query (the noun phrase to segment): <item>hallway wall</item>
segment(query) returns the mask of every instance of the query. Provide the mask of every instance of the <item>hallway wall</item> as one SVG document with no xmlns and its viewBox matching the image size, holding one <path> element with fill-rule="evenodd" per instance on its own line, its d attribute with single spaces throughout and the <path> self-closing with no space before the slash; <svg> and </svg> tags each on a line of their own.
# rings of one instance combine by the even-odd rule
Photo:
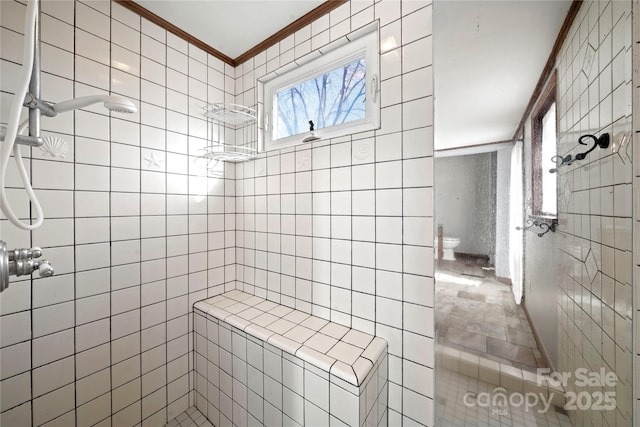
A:
<svg viewBox="0 0 640 427">
<path fill-rule="evenodd" d="M 435 201 L 438 208 L 436 212 L 436 227 L 443 224 L 444 236 L 460 237 L 460 244 L 454 251 L 469 254 L 488 255 L 493 259 L 496 249 L 496 152 L 490 152 L 461 156 L 441 157 L 435 158 L 434 182 L 438 189 Z"/>
<path fill-rule="evenodd" d="M 510 212 L 510 185 L 511 163 L 511 153 L 512 147 L 497 150 L 496 155 L 496 226 L 495 236 L 496 240 L 495 272 L 497 278 L 511 279 L 509 267 Z"/>
<path fill-rule="evenodd" d="M 557 59 L 558 79 L 557 95 L 559 134 L 558 153 L 563 155 L 585 151 L 576 141 L 581 134 L 609 132 L 613 136 L 611 148 L 592 152 L 586 160 L 560 169 L 558 176 L 559 232 L 539 238 L 532 233 L 527 233 L 526 247 L 525 296 L 526 305 L 547 349 L 557 348 L 556 369 L 575 375 L 575 369 L 582 367 L 596 371 L 602 366 L 619 377 L 615 389 L 617 403 L 616 411 L 568 411 L 574 425 L 632 426 L 633 349 L 632 344 L 632 219 L 632 148 L 625 138 L 631 130 L 632 21 L 630 1 L 583 2 Z M 526 127 L 525 151 L 526 176 L 531 177 L 530 127 Z M 578 387 L 572 379 L 567 388 L 576 392 L 593 390 Z M 526 212 L 531 213 L 531 196 L 528 192 Z M 557 332 L 557 343 L 549 332 L 551 327 Z M 529 179 L 525 188 L 530 192 L 531 184 Z"/>
</svg>

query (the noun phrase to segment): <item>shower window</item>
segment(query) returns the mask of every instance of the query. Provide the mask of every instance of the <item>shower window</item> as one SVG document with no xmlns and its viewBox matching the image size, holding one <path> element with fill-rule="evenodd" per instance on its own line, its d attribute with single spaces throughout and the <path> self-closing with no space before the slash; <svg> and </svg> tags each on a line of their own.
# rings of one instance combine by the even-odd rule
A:
<svg viewBox="0 0 640 427">
<path fill-rule="evenodd" d="M 351 34 L 303 57 L 275 72 L 275 77 L 261 82 L 264 98 L 264 150 L 278 149 L 298 144 L 310 133 L 310 120 L 319 137 L 325 139 L 379 128 L 379 61 L 378 34 L 377 25 L 357 31 L 361 34 Z"/>
<path fill-rule="evenodd" d="M 534 216 L 557 218 L 557 174 L 548 172 L 557 165 L 551 160 L 557 153 L 556 77 L 555 72 L 544 90 L 539 102 L 532 116 L 532 165 L 533 177 L 532 181 L 533 211 Z"/>
</svg>

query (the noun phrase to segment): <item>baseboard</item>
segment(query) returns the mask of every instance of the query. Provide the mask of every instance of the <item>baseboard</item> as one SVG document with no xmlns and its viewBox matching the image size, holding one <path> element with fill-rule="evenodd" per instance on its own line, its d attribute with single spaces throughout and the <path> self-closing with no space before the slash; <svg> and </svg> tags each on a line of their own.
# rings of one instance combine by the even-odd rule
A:
<svg viewBox="0 0 640 427">
<path fill-rule="evenodd" d="M 455 256 L 461 258 L 473 259 L 486 261 L 487 263 L 490 259 L 489 255 L 482 254 L 475 254 L 459 252 L 455 252 Z"/>
<path fill-rule="evenodd" d="M 529 313 L 525 303 L 524 299 L 522 299 L 521 304 L 522 307 L 532 331 L 535 340 L 546 366 L 550 368 L 553 372 L 555 369 L 551 361 L 548 353 L 542 342 Z"/>
<path fill-rule="evenodd" d="M 512 282 L 510 278 L 504 277 L 502 277 L 496 276 L 496 280 L 501 283 L 511 286 L 512 286 Z"/>
</svg>

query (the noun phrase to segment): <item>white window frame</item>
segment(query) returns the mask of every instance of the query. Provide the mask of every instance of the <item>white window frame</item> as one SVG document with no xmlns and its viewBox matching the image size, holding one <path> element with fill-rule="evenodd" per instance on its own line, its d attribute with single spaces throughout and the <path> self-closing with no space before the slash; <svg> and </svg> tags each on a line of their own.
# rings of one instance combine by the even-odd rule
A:
<svg viewBox="0 0 640 427">
<path fill-rule="evenodd" d="M 366 76 L 365 85 L 365 105 L 366 113 L 365 118 L 315 130 L 323 140 L 380 128 L 379 32 L 377 21 L 371 25 L 367 26 L 329 44 L 310 54 L 295 61 L 294 66 L 286 66 L 276 71 L 274 76 L 269 76 L 261 83 L 264 102 L 263 136 L 262 151 L 267 151 L 285 148 L 300 144 L 309 133 L 305 132 L 283 138 L 276 139 L 274 133 L 275 126 L 271 125 L 277 121 L 277 92 L 323 74 L 328 71 L 349 63 L 364 55 Z"/>
</svg>

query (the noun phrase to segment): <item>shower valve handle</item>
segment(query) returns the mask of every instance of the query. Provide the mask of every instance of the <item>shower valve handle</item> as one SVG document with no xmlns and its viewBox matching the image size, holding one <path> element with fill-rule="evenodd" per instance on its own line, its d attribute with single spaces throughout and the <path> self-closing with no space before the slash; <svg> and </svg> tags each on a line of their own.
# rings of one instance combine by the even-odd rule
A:
<svg viewBox="0 0 640 427">
<path fill-rule="evenodd" d="M 54 267 L 51 266 L 50 261 L 46 260 L 44 260 L 39 262 L 37 267 L 39 274 L 39 276 L 43 278 L 50 277 L 54 275 L 55 271 Z"/>
</svg>

